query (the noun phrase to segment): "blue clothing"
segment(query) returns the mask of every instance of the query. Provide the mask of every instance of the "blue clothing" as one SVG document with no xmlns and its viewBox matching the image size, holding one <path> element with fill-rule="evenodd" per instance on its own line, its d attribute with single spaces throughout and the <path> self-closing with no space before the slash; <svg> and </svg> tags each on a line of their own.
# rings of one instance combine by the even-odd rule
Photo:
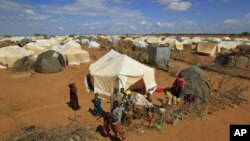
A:
<svg viewBox="0 0 250 141">
<path fill-rule="evenodd" d="M 92 101 L 93 105 L 94 103 L 94 107 L 93 114 L 96 116 L 100 116 L 102 113 L 101 103 L 101 99 L 99 98 L 94 98 Z"/>
</svg>

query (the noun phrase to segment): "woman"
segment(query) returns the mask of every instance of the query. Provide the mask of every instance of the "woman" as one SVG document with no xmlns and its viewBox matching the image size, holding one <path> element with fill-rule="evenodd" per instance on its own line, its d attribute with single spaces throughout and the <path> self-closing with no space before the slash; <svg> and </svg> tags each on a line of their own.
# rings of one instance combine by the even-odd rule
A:
<svg viewBox="0 0 250 141">
<path fill-rule="evenodd" d="M 75 83 L 71 83 L 70 85 L 69 83 L 70 93 L 70 104 L 73 110 L 79 110 L 80 108 L 78 101 L 77 93 L 77 89 L 75 85 Z"/>
</svg>

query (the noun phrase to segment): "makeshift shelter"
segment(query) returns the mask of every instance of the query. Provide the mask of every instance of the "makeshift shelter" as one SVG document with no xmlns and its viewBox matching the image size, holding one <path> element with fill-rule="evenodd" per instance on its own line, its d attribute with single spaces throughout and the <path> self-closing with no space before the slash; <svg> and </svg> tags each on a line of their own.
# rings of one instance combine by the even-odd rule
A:
<svg viewBox="0 0 250 141">
<path fill-rule="evenodd" d="M 65 66 L 65 61 L 62 55 L 58 52 L 51 50 L 47 50 L 49 51 L 44 52 L 38 56 L 34 64 L 34 68 L 35 72 L 44 73 L 52 73 L 59 72 L 63 70 Z"/>
<path fill-rule="evenodd" d="M 32 51 L 27 50 L 19 47 L 20 46 L 9 46 L 1 48 L 0 49 L 0 68 L 6 68 L 6 65 L 8 65 L 8 67 L 12 67 L 15 63 L 18 60 L 26 56 L 30 56 L 34 55 L 34 52 Z"/>
<path fill-rule="evenodd" d="M 168 47 L 149 47 L 149 59 L 148 61 L 150 65 L 154 65 L 158 67 L 159 68 L 165 69 L 167 66 L 168 62 L 170 59 L 170 48 Z"/>
<path fill-rule="evenodd" d="M 100 44 L 94 41 L 90 41 L 89 44 L 89 48 L 100 48 Z"/>
<path fill-rule="evenodd" d="M 191 66 L 181 71 L 175 81 L 172 86 L 171 91 L 174 96 L 183 98 L 187 95 L 194 95 L 197 103 L 206 102 L 210 99 L 211 91 L 212 90 L 211 87 L 210 83 L 207 81 L 201 69 L 197 66 Z M 184 82 L 186 83 L 183 83 Z"/>
<path fill-rule="evenodd" d="M 216 43 L 209 42 L 203 41 L 204 42 L 200 42 L 197 47 L 197 53 L 208 55 L 212 56 L 216 56 L 216 55 L 218 52 L 218 48 Z"/>
<path fill-rule="evenodd" d="M 126 55 L 123 55 L 113 50 L 109 52 L 94 63 L 89 66 L 90 73 L 93 78 L 94 82 L 93 83 L 94 88 L 94 92 L 110 96 L 111 95 L 113 94 L 115 89 L 117 89 L 124 88 L 125 90 L 132 87 L 140 82 L 143 84 L 146 92 L 153 92 L 153 91 L 156 86 L 154 69 L 153 69 L 142 64 L 134 60 Z"/>
<path fill-rule="evenodd" d="M 89 60 L 89 53 L 86 51 L 76 46 L 77 47 L 73 47 L 67 46 L 65 47 L 59 52 L 63 55 L 64 59 L 65 60 L 67 65 L 80 65 L 82 63 L 88 62 Z"/>
<path fill-rule="evenodd" d="M 242 42 L 230 41 L 223 41 L 219 43 L 218 46 L 218 52 L 221 52 L 223 50 L 234 50 L 239 46 L 244 44 Z"/>
<path fill-rule="evenodd" d="M 133 44 L 135 47 L 140 48 L 147 48 L 148 46 L 148 44 L 146 42 L 142 41 L 134 41 Z"/>
</svg>

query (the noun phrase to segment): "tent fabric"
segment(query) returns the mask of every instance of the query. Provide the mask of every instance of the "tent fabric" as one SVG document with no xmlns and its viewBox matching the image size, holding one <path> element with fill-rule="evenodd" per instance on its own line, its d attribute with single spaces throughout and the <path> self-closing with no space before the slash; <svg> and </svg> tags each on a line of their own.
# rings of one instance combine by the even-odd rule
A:
<svg viewBox="0 0 250 141">
<path fill-rule="evenodd" d="M 15 63 L 18 60 L 22 58 L 27 56 L 31 56 L 35 54 L 33 53 L 35 52 L 27 50 L 19 47 L 20 46 L 8 46 L 6 47 L 0 48 L 0 68 L 6 68 L 6 64 L 8 64 L 8 67 L 12 67 Z"/>
<path fill-rule="evenodd" d="M 153 105 L 146 99 L 146 97 L 141 94 L 137 93 L 135 95 L 131 96 L 131 100 L 133 104 L 140 106 L 144 106 L 149 107 Z"/>
<path fill-rule="evenodd" d="M 166 39 L 162 41 L 163 46 L 165 44 L 169 44 L 167 45 L 171 48 L 174 48 L 175 46 L 176 39 L 170 38 L 166 38 Z"/>
<path fill-rule="evenodd" d="M 60 50 L 60 52 L 63 56 L 65 61 L 66 61 L 68 65 L 80 65 L 82 63 L 88 62 L 89 60 L 89 53 L 86 51 L 76 46 L 75 47 L 65 46 L 67 47 L 63 47 L 63 48 L 64 49 Z"/>
<path fill-rule="evenodd" d="M 211 87 L 209 83 L 207 81 L 201 69 L 197 66 L 191 66 L 187 68 L 182 70 L 179 74 L 178 76 L 179 78 L 183 78 L 187 81 L 187 85 L 183 86 L 185 87 L 180 87 L 180 91 L 176 90 L 180 93 L 178 95 L 177 93 L 172 91 L 172 94 L 176 96 L 179 95 L 180 97 L 184 97 L 189 94 L 195 95 L 197 102 L 206 102 L 210 99 L 211 91 Z"/>
<path fill-rule="evenodd" d="M 59 44 L 56 45 L 55 45 L 50 49 L 58 52 L 59 52 L 65 47 Z"/>
<path fill-rule="evenodd" d="M 212 56 L 216 56 L 216 54 L 218 51 L 217 44 L 215 43 L 203 41 L 204 42 L 200 42 L 197 47 L 197 52 L 203 54 L 209 55 Z"/>
<path fill-rule="evenodd" d="M 100 48 L 100 44 L 94 41 L 90 41 L 89 44 L 89 48 Z"/>
<path fill-rule="evenodd" d="M 145 39 L 147 43 L 152 44 L 161 44 L 162 40 L 159 38 L 154 37 L 150 37 Z"/>
<path fill-rule="evenodd" d="M 193 39 L 192 37 L 192 42 L 196 44 L 197 44 L 203 40 L 199 37 L 194 37 Z"/>
<path fill-rule="evenodd" d="M 87 39 L 81 39 L 80 42 L 82 45 L 85 44 L 89 44 L 90 41 Z"/>
<path fill-rule="evenodd" d="M 241 45 L 243 45 L 243 43 L 242 42 L 230 41 L 222 41 L 222 42 L 218 44 L 218 52 L 221 52 L 222 49 L 231 50 L 235 50 L 236 48 L 237 47 Z"/>
<path fill-rule="evenodd" d="M 133 44 L 134 46 L 140 48 L 144 48 L 148 47 L 148 44 L 146 42 L 142 41 L 134 41 Z"/>
<path fill-rule="evenodd" d="M 235 38 L 234 41 L 243 42 L 249 42 L 249 39 L 245 38 Z"/>
<path fill-rule="evenodd" d="M 155 78 L 154 69 L 153 69 L 142 64 L 134 60 L 126 55 L 123 55 L 113 50 L 111 50 L 111 51 L 94 63 L 90 65 L 90 69 L 89 67 L 90 73 L 94 79 L 94 92 L 107 95 L 109 96 L 113 93 L 115 88 L 124 88 L 125 90 L 137 82 L 142 79 L 145 85 L 147 93 L 148 92 L 152 92 L 153 90 L 156 86 Z"/>
<path fill-rule="evenodd" d="M 222 40 L 225 41 L 231 41 L 231 38 L 229 37 L 223 37 Z"/>
<path fill-rule="evenodd" d="M 218 43 L 222 42 L 222 39 L 220 38 L 212 38 L 212 41 L 216 43 Z"/>
<path fill-rule="evenodd" d="M 63 48 L 70 47 L 74 47 L 81 48 L 81 45 L 75 41 L 73 40 L 71 40 L 69 41 L 63 45 Z"/>
<path fill-rule="evenodd" d="M 50 40 L 44 39 L 40 39 L 42 40 L 36 40 L 35 44 L 38 46 L 48 49 L 50 49 L 52 47 L 52 43 L 51 45 Z"/>
<path fill-rule="evenodd" d="M 58 52 L 51 50 L 47 50 L 49 51 L 44 52 L 38 56 L 34 64 L 34 68 L 35 72 L 44 73 L 52 73 L 59 72 L 63 70 L 65 66 L 65 61 L 62 55 Z"/>
<path fill-rule="evenodd" d="M 32 42 L 30 43 L 29 43 L 22 47 L 25 48 L 23 49 L 29 50 L 34 52 L 36 56 L 37 56 L 43 52 L 44 52 L 48 49 L 46 49 Z"/>
</svg>

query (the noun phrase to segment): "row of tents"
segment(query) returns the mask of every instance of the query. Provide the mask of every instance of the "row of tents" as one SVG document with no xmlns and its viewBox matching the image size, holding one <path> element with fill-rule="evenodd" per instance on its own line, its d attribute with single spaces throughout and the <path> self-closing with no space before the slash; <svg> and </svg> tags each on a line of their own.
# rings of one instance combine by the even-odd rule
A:
<svg viewBox="0 0 250 141">
<path fill-rule="evenodd" d="M 199 43 L 198 44 L 196 49 L 197 53 L 203 54 L 211 56 L 215 56 L 219 53 L 223 52 L 227 52 L 236 50 L 236 48 L 244 45 L 248 45 L 246 43 L 235 41 L 223 41 L 219 43 L 210 42 L 206 41 L 203 41 Z"/>
<path fill-rule="evenodd" d="M 149 46 L 167 46 L 173 49 L 179 50 L 183 50 L 186 46 L 187 47 L 194 49 L 200 42 L 208 42 L 212 43 L 217 44 L 219 48 L 227 48 L 234 49 L 236 45 L 237 46 L 243 44 L 250 41 L 246 38 L 236 38 L 233 40 L 232 41 L 229 37 L 219 38 L 207 38 L 195 37 L 191 39 L 192 38 L 186 37 L 179 37 L 171 36 L 161 40 L 161 38 L 154 37 L 146 38 L 142 37 L 134 39 L 130 38 L 126 38 L 125 40 L 128 40 L 133 42 L 133 45 L 139 48 L 145 48 Z"/>
<path fill-rule="evenodd" d="M 22 47 L 22 48 L 16 45 L 14 46 L 9 46 L 0 48 L 0 68 L 13 67 L 16 61 L 21 59 L 24 57 L 28 57 L 32 60 L 35 61 L 42 54 L 46 52 L 53 51 L 58 53 L 62 56 L 65 61 L 65 65 L 80 65 L 81 63 L 85 63 L 89 61 L 89 53 L 85 50 L 81 48 L 80 44 L 74 41 L 75 40 L 71 40 L 69 41 L 63 45 L 57 45 L 52 47 L 47 46 L 48 42 L 43 42 L 46 44 L 42 44 L 39 40 L 39 42 L 33 42 L 29 43 Z"/>
</svg>

